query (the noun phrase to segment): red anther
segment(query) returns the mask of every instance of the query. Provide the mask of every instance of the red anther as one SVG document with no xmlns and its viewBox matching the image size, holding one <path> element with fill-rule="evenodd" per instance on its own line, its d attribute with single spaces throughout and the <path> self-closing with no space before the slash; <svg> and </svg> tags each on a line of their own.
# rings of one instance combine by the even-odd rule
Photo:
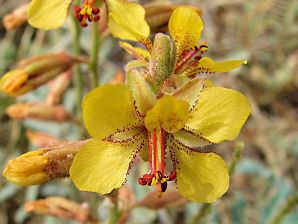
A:
<svg viewBox="0 0 298 224">
<path fill-rule="evenodd" d="M 100 11 L 100 9 L 96 7 L 92 8 L 92 13 L 93 15 L 97 15 Z"/>
<path fill-rule="evenodd" d="M 100 20 L 100 16 L 97 16 L 93 17 L 93 22 L 98 22 Z"/>
<path fill-rule="evenodd" d="M 163 182 L 165 183 L 161 183 L 161 191 L 164 192 L 166 191 L 167 187 L 167 182 Z"/>
<path fill-rule="evenodd" d="M 92 16 L 88 15 L 85 15 L 85 16 L 88 20 L 90 23 L 92 20 Z"/>
<path fill-rule="evenodd" d="M 73 8 L 73 9 L 75 13 L 79 13 L 81 10 L 81 9 L 78 5 L 74 5 Z"/>
<path fill-rule="evenodd" d="M 81 27 L 87 27 L 89 25 L 85 22 L 82 22 L 80 23 Z"/>
<path fill-rule="evenodd" d="M 153 175 L 149 174 L 144 174 L 143 177 L 143 179 L 147 181 L 147 182 L 151 182 L 153 177 Z"/>
<path fill-rule="evenodd" d="M 82 21 L 84 17 L 84 16 L 80 14 L 77 14 L 75 15 L 79 22 L 83 22 Z"/>
<path fill-rule="evenodd" d="M 176 179 L 176 171 L 175 170 L 171 172 L 169 176 L 169 181 L 171 181 L 175 179 Z"/>
<path fill-rule="evenodd" d="M 143 178 L 139 178 L 138 181 L 140 185 L 145 186 L 147 184 L 147 180 L 146 182 Z"/>
</svg>

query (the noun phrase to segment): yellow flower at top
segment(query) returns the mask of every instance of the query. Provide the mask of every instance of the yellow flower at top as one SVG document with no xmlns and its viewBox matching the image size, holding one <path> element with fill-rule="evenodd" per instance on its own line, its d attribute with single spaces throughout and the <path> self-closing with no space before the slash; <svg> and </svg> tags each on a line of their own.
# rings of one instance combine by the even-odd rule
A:
<svg viewBox="0 0 298 224">
<path fill-rule="evenodd" d="M 247 63 L 245 60 L 232 60 L 220 62 L 217 62 L 208 57 L 203 57 L 203 54 L 207 51 L 208 47 L 205 41 L 199 43 L 199 42 L 203 28 L 203 23 L 200 16 L 196 10 L 192 7 L 183 6 L 175 9 L 170 18 L 168 26 L 169 32 L 170 35 L 175 44 L 177 57 L 176 58 L 176 64 L 173 73 L 179 75 L 188 77 L 192 77 L 200 73 L 208 73 L 227 72 Z M 150 53 L 151 49 L 150 44 L 151 41 L 148 38 L 149 35 L 144 35 L 134 32 L 135 28 L 132 22 L 129 27 L 124 19 L 117 21 L 119 26 L 126 30 L 133 38 L 123 35 L 122 30 L 117 33 L 115 28 L 114 36 L 124 39 L 142 42 L 147 47 L 149 52 L 145 54 L 143 49 L 135 47 L 125 42 L 120 42 L 120 46 L 124 48 L 129 53 L 133 55 L 137 58 L 144 61 L 150 61 Z"/>
<path fill-rule="evenodd" d="M 131 40 L 131 36 L 116 24 L 120 21 L 118 20 L 123 20 L 121 24 L 129 27 L 133 26 L 132 32 L 135 32 L 140 35 L 149 35 L 149 27 L 145 20 L 145 10 L 140 5 L 122 0 L 108 0 L 106 1 L 109 14 L 108 26 L 111 27 L 111 31 L 116 37 L 120 32 L 123 37 Z M 47 30 L 61 27 L 64 23 L 73 0 L 32 0 L 28 10 L 28 22 L 34 27 Z M 99 8 L 95 7 L 96 0 L 83 0 L 81 6 L 73 5 L 74 13 L 82 27 L 86 27 L 88 22 L 96 22 L 100 19 L 99 14 Z M 117 32 L 114 30 L 117 29 Z"/>
</svg>

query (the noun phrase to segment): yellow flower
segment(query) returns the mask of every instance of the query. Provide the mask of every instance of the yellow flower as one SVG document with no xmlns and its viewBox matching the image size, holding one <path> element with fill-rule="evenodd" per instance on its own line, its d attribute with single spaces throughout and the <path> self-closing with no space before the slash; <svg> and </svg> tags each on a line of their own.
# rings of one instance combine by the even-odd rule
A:
<svg viewBox="0 0 298 224">
<path fill-rule="evenodd" d="M 236 138 L 241 128 L 249 116 L 251 109 L 246 97 L 234 90 L 214 86 L 208 81 L 196 78 L 190 81 L 177 91 L 170 95 L 163 95 L 158 99 L 136 68 L 127 73 L 127 82 L 128 86 L 121 84 L 114 85 L 110 84 L 104 85 L 93 90 L 85 96 L 82 106 L 84 122 L 89 133 L 94 139 L 87 143 L 77 154 L 70 169 L 70 175 L 75 184 L 80 190 L 96 192 L 103 194 L 109 193 L 114 189 L 120 188 L 125 181 L 126 176 L 131 164 L 137 153 L 149 159 L 149 172 L 139 179 L 139 185 L 155 185 L 160 193 L 164 192 L 167 187 L 167 182 L 176 179 L 179 193 L 186 198 L 193 201 L 205 203 L 210 203 L 215 201 L 227 191 L 229 183 L 229 177 L 227 167 L 223 159 L 214 153 L 206 151 L 205 146 Z M 172 160 L 172 170 L 166 170 L 166 155 Z"/>
<path fill-rule="evenodd" d="M 111 32 L 117 37 L 119 33 L 129 39 L 135 39 L 121 27 L 116 23 L 120 20 L 122 21 L 122 25 L 129 27 L 133 27 L 131 31 L 139 35 L 149 35 L 149 27 L 145 21 L 145 11 L 141 5 L 121 0 L 108 0 L 107 5 L 109 16 L 108 26 L 109 26 Z M 58 28 L 62 26 L 67 16 L 72 0 L 32 0 L 28 10 L 28 22 L 34 27 L 45 30 Z M 75 5 L 73 7 L 75 15 L 83 27 L 87 26 L 87 22 L 97 22 L 100 18 L 99 14 L 100 10 L 99 8 L 95 7 L 95 0 L 84 0 L 81 6 Z"/>
<path fill-rule="evenodd" d="M 217 62 L 208 57 L 203 57 L 203 55 L 208 49 L 207 43 L 203 41 L 199 44 L 202 28 L 203 30 L 203 23 L 199 14 L 194 8 L 182 6 L 175 9 L 170 18 L 168 26 L 169 33 L 176 46 L 176 64 L 173 73 L 181 76 L 190 77 L 200 73 L 206 73 L 227 72 L 247 63 L 247 61 L 241 60 L 232 60 L 220 62 Z M 128 38 L 128 36 L 119 31 L 115 36 L 122 39 L 137 40 L 143 43 L 147 47 L 149 52 L 145 53 L 143 49 L 133 47 L 133 46 L 125 42 L 121 42 L 120 46 L 124 48 L 129 53 L 144 61 L 150 61 L 150 53 L 151 49 L 150 45 L 151 41 L 147 39 L 149 35 L 143 35 L 133 32 L 134 28 L 133 22 L 129 27 L 124 20 L 119 20 L 118 25 L 135 38 Z"/>
</svg>

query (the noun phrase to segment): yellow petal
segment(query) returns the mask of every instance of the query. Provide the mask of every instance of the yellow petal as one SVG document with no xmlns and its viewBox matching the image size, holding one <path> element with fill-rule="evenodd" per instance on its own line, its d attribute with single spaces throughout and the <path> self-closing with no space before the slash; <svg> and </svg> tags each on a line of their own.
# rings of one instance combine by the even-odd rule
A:
<svg viewBox="0 0 298 224">
<path fill-rule="evenodd" d="M 206 151 L 206 147 L 212 145 L 212 143 L 198 134 L 195 134 L 185 129 L 181 129 L 181 130 L 173 134 L 174 140 L 172 141 L 178 141 L 177 143 L 183 144 L 184 146 L 189 148 L 192 150 L 196 151 L 200 151 L 204 152 L 205 149 Z"/>
<path fill-rule="evenodd" d="M 108 26 L 113 35 L 116 37 L 123 39 L 135 41 L 139 40 L 141 38 L 146 38 L 149 36 L 150 30 L 149 26 L 145 20 L 145 10 L 141 5 L 120 0 L 108 0 L 109 13 L 109 17 Z"/>
<path fill-rule="evenodd" d="M 89 191 L 104 194 L 110 193 L 113 189 L 117 189 L 121 187 L 125 180 L 129 165 L 133 157 L 137 150 L 137 148 L 134 144 L 128 145 L 103 141 L 95 139 L 86 144 L 76 155 L 70 169 L 70 175 L 73 181 L 78 188 L 83 191 Z"/>
<path fill-rule="evenodd" d="M 136 108 L 141 115 L 145 116 L 147 111 L 153 107 L 156 101 L 156 97 L 152 91 L 148 84 L 145 80 L 143 76 L 146 75 L 139 69 L 132 69 L 128 71 L 127 70 L 126 76 L 127 80 L 127 84 L 131 91 L 133 97 L 135 101 Z"/>
<path fill-rule="evenodd" d="M 215 201 L 220 197 L 228 190 L 229 182 L 229 178 L 227 166 L 222 158 L 214 153 L 204 153 L 194 152 L 176 149 L 175 152 L 175 157 L 177 161 L 177 185 L 179 193 L 184 197 L 192 201 L 203 203 L 211 203 Z"/>
<path fill-rule="evenodd" d="M 207 57 L 203 57 L 203 58 L 199 60 L 197 64 L 185 70 L 182 74 L 187 76 L 191 76 L 200 73 L 211 73 L 224 72 L 228 72 L 239 67 L 243 64 L 247 64 L 247 61 L 245 60 L 232 60 L 220 62 L 217 62 L 212 59 Z"/>
<path fill-rule="evenodd" d="M 28 21 L 31 26 L 41 29 L 45 29 L 45 30 L 58 28 L 63 25 L 67 15 L 68 9 L 72 1 L 70 0 L 32 0 L 29 7 L 28 12 Z"/>
<path fill-rule="evenodd" d="M 171 36 L 174 40 L 176 44 L 178 57 L 179 56 L 180 56 L 183 51 L 191 48 L 195 46 L 200 38 L 202 29 L 203 29 L 203 23 L 200 16 L 199 15 L 193 8 L 187 7 L 180 7 L 176 9 L 175 9 L 169 21 L 169 31 Z"/>
<path fill-rule="evenodd" d="M 184 125 L 188 118 L 188 103 L 182 100 L 177 99 L 172 96 L 164 96 L 158 100 L 153 108 L 147 112 L 145 119 L 145 125 L 147 129 L 151 132 L 155 130 L 159 130 L 161 126 L 165 131 L 169 133 L 173 133 L 181 129 Z"/>
<path fill-rule="evenodd" d="M 125 85 L 120 84 L 114 85 L 108 84 L 97 88 L 93 90 L 85 96 L 82 104 L 83 110 L 83 115 L 84 123 L 89 133 L 92 137 L 101 138 L 105 138 L 111 135 L 117 130 L 122 130 L 129 127 L 139 124 L 140 120 L 137 116 L 132 96 L 129 90 Z"/>
<path fill-rule="evenodd" d="M 189 111 L 191 111 L 194 107 L 199 97 L 200 92 L 203 91 L 204 86 L 206 81 L 204 79 L 198 78 L 196 78 L 189 81 L 176 91 L 173 95 L 174 96 L 189 103 Z"/>
<path fill-rule="evenodd" d="M 126 52 L 130 54 L 136 58 L 147 61 L 151 60 L 150 59 L 150 53 L 146 50 L 138 47 L 134 47 L 130 44 L 126 42 L 122 42 L 120 41 L 119 43 L 120 47 L 124 49 Z"/>
<path fill-rule="evenodd" d="M 214 143 L 218 143 L 225 140 L 231 140 L 237 137 L 241 129 L 248 117 L 251 111 L 250 105 L 246 97 L 239 92 L 234 90 L 220 87 L 208 87 L 201 93 L 197 104 L 194 109 L 190 114 L 190 118 L 185 125 L 186 127 L 191 128 L 194 133 L 201 134 L 205 138 Z"/>
</svg>

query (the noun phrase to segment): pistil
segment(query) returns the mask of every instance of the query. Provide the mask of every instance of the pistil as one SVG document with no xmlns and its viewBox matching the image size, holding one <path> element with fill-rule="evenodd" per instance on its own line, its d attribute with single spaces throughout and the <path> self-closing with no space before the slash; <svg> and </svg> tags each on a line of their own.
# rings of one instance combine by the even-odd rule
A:
<svg viewBox="0 0 298 224">
<path fill-rule="evenodd" d="M 148 174 L 144 174 L 142 178 L 139 178 L 139 184 L 144 186 L 145 185 L 152 186 L 156 185 L 158 194 L 160 195 L 166 191 L 167 185 L 167 181 L 171 181 L 175 179 L 176 177 L 176 172 L 172 171 L 169 176 L 165 176 L 165 153 L 166 147 L 165 136 L 165 132 L 161 127 L 160 130 L 156 130 L 152 132 L 153 133 L 148 132 L 148 154 L 149 166 L 150 170 Z"/>
</svg>

